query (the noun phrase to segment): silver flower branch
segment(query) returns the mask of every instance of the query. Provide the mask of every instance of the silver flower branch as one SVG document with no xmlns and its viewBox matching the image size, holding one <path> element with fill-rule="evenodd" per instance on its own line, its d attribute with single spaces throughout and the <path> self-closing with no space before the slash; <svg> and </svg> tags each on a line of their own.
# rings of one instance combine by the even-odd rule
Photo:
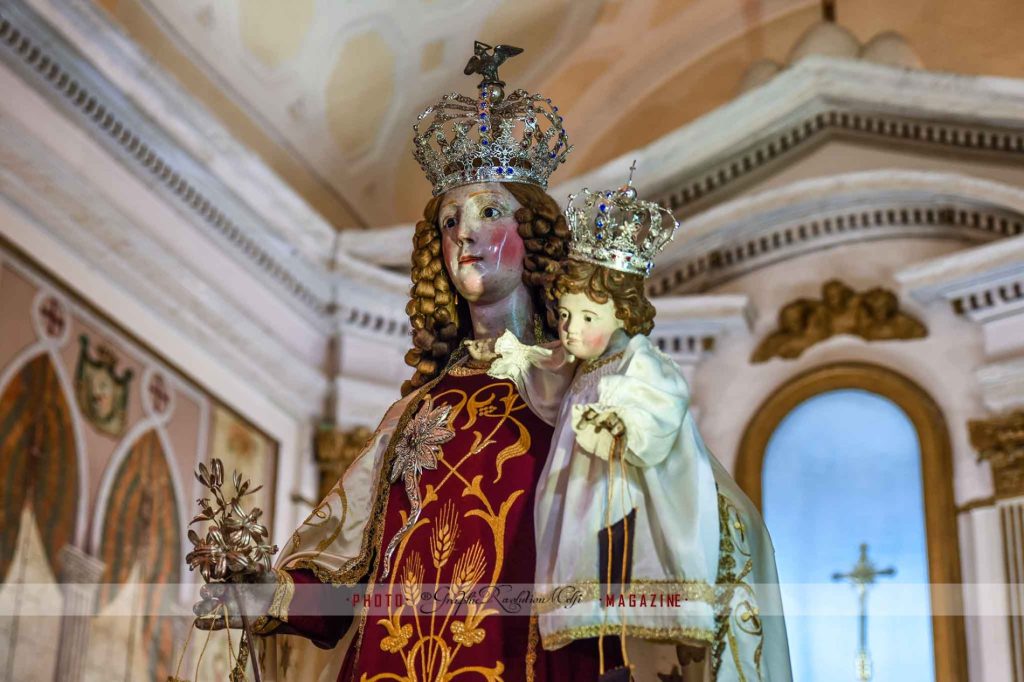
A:
<svg viewBox="0 0 1024 682">
<path fill-rule="evenodd" d="M 256 575 L 270 571 L 272 558 L 278 547 L 267 543 L 269 530 L 258 522 L 263 512 L 257 506 L 247 513 L 241 504 L 243 498 L 260 490 L 262 486 L 250 487 L 250 480 L 244 480 L 239 472 L 235 471 L 232 478 L 234 494 L 229 498 L 224 490 L 224 468 L 221 460 L 214 458 L 209 469 L 200 462 L 195 477 L 213 496 L 196 500 L 201 510 L 190 522 L 189 526 L 209 521 L 204 537 L 190 527 L 187 534 L 195 549 L 185 557 L 191 570 L 198 569 L 206 582 L 220 582 L 237 581 L 248 575 Z"/>
</svg>

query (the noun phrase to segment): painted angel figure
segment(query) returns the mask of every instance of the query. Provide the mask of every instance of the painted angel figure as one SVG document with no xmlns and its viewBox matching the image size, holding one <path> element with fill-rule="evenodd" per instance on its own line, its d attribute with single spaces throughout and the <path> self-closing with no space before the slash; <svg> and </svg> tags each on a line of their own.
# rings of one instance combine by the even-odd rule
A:
<svg viewBox="0 0 1024 682">
<path fill-rule="evenodd" d="M 655 255 L 670 240 L 678 223 L 655 204 L 638 200 L 631 183 L 618 190 L 572 196 L 566 212 L 571 235 L 569 258 L 555 284 L 561 345 L 527 346 L 508 333 L 496 341 L 490 375 L 514 380 L 535 412 L 555 425 L 552 446 L 539 483 L 535 505 L 536 583 L 557 605 L 538 614 L 543 648 L 552 650 L 589 636 L 622 638 L 621 655 L 601 663 L 608 679 L 643 679 L 657 679 L 656 674 L 681 662 L 683 680 L 791 682 L 791 673 L 772 545 L 759 513 L 703 443 L 691 412 L 689 388 L 678 366 L 648 339 L 656 312 L 643 291 Z M 583 596 L 567 606 L 566 593 Z"/>
</svg>

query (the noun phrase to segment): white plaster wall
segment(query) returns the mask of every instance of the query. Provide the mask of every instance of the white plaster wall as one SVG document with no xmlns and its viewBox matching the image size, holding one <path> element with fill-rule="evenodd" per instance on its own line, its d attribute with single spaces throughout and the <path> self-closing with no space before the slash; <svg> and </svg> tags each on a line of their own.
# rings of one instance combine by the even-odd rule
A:
<svg viewBox="0 0 1024 682">
<path fill-rule="evenodd" d="M 976 372 L 988 364 L 983 327 L 955 315 L 947 301 L 940 299 L 924 307 L 906 296 L 901 297 L 901 308 L 923 320 L 930 333 L 925 339 L 911 341 L 866 342 L 850 335 L 834 337 L 811 347 L 797 360 L 776 359 L 752 366 L 748 360 L 756 345 L 775 328 L 778 308 L 799 296 L 820 298 L 820 283 L 837 276 L 858 291 L 875 285 L 900 290 L 892 274 L 910 265 L 965 249 L 963 244 L 950 240 L 895 239 L 851 244 L 793 258 L 732 280 L 707 293 L 743 293 L 750 297 L 754 317 L 751 334 L 733 332 L 720 339 L 715 351 L 697 366 L 692 385 L 697 418 L 702 433 L 714 453 L 733 472 L 743 431 L 763 401 L 790 378 L 811 368 L 839 361 L 871 362 L 896 371 L 918 383 L 938 403 L 947 423 L 953 452 L 954 495 L 957 506 L 993 495 L 991 474 L 987 464 L 979 464 L 968 437 L 967 420 L 988 414 Z M 972 682 L 1008 679 L 1010 665 L 1005 581 L 1001 571 L 1003 553 L 996 510 L 986 507 L 958 516 L 969 678 Z"/>
<path fill-rule="evenodd" d="M 985 413 L 974 372 L 985 363 L 981 330 L 975 325 L 956 316 L 944 301 L 924 308 L 909 300 L 901 300 L 903 309 L 924 321 L 930 334 L 922 340 L 869 342 L 847 335 L 833 337 L 808 349 L 796 360 L 773 359 L 763 364 L 750 365 L 749 358 L 757 344 L 775 328 L 778 308 L 798 297 L 820 298 L 820 284 L 836 276 L 858 291 L 878 285 L 898 290 L 892 274 L 909 265 L 965 248 L 959 241 L 902 239 L 848 244 L 787 260 L 752 272 L 721 285 L 708 293 L 742 293 L 750 297 L 754 318 L 752 334 L 734 333 L 721 338 L 714 352 L 698 365 L 693 382 L 694 405 L 700 409 L 700 431 L 723 464 L 733 471 L 744 430 L 763 401 L 790 378 L 811 368 L 839 361 L 865 361 L 893 369 L 918 383 L 939 404 L 948 425 L 953 451 L 955 500 L 959 504 L 992 494 L 990 474 L 983 465 L 978 465 L 968 439 L 966 421 Z"/>
</svg>

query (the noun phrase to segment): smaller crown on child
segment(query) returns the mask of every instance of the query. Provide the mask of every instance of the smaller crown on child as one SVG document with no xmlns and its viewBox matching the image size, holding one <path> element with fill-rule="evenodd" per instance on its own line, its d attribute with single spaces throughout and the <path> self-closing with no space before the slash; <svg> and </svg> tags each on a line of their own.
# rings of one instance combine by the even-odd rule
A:
<svg viewBox="0 0 1024 682">
<path fill-rule="evenodd" d="M 655 203 L 638 199 L 636 190 L 632 184 L 632 174 L 635 169 L 634 161 L 627 184 L 616 190 L 593 192 L 586 188 L 570 196 L 565 212 L 572 237 L 569 249 L 570 258 L 596 264 L 617 270 L 647 277 L 652 270 L 655 256 L 671 241 L 679 225 L 671 212 Z"/>
</svg>

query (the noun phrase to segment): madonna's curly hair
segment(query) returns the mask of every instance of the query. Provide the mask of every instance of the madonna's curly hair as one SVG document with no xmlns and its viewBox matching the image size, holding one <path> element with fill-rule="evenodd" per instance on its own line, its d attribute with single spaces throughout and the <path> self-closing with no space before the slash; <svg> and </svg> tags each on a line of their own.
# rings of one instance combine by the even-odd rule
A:
<svg viewBox="0 0 1024 682">
<path fill-rule="evenodd" d="M 438 216 L 443 195 L 431 199 L 424 209 L 423 219 L 416 223 L 412 256 L 412 276 L 411 298 L 406 307 L 413 333 L 413 348 L 406 353 L 405 362 L 416 369 L 413 376 L 402 385 L 403 396 L 418 388 L 437 376 L 461 341 L 471 336 L 470 318 L 467 303 L 458 296 L 443 263 Z M 551 338 L 557 338 L 557 316 L 555 312 L 553 289 L 562 262 L 567 256 L 569 230 L 557 203 L 538 186 L 522 183 L 503 183 L 505 187 L 521 205 L 515 215 L 525 247 L 523 283 L 531 290 L 535 309 L 542 317 L 545 335 Z"/>
<path fill-rule="evenodd" d="M 654 326 L 655 308 L 645 294 L 644 278 L 639 275 L 622 272 L 592 263 L 570 259 L 565 262 L 562 272 L 556 279 L 553 292 L 555 298 L 567 293 L 583 294 L 597 303 L 605 303 L 610 299 L 614 302 L 616 317 L 624 321 L 624 331 L 631 336 L 638 334 L 649 334 Z"/>
</svg>

